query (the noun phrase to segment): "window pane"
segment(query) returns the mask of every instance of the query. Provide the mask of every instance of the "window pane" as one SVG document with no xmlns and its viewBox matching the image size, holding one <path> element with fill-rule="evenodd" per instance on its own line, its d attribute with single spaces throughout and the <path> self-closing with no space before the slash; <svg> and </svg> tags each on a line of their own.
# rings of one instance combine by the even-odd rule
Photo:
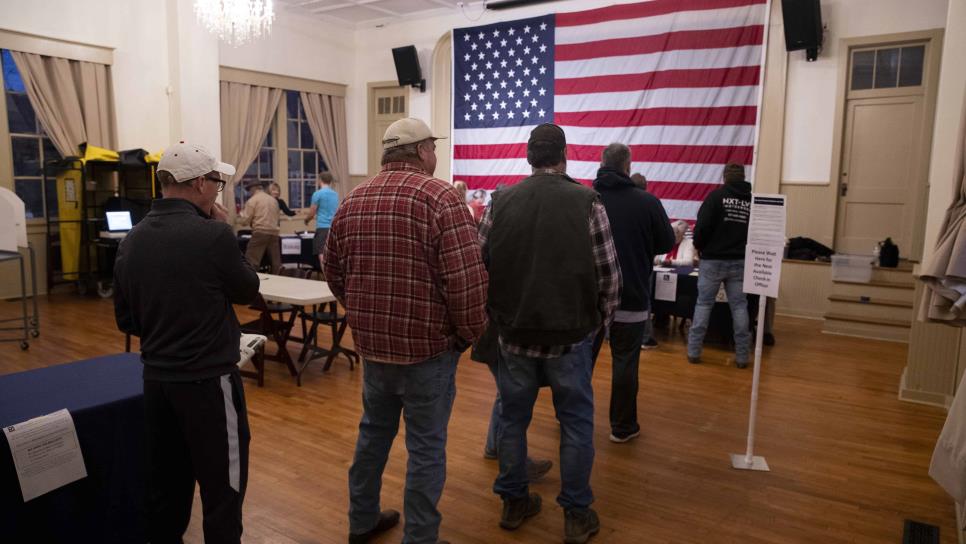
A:
<svg viewBox="0 0 966 544">
<path fill-rule="evenodd" d="M 301 179 L 302 176 L 301 171 L 301 153 L 298 151 L 288 151 L 288 176 L 289 180 Z"/>
<path fill-rule="evenodd" d="M 33 109 L 30 105 L 28 98 L 25 94 L 13 93 L 6 93 L 6 100 L 8 116 L 8 124 L 9 132 L 14 133 L 26 133 L 28 134 L 37 133 L 37 128 L 36 117 Z"/>
<path fill-rule="evenodd" d="M 245 199 L 245 192 L 243 188 L 243 182 L 239 181 L 236 185 L 234 190 L 235 194 L 236 212 L 240 211 L 244 205 Z"/>
<path fill-rule="evenodd" d="M 318 166 L 318 170 L 319 172 L 328 171 L 328 168 L 321 155 L 317 153 L 316 152 Z"/>
<path fill-rule="evenodd" d="M 302 208 L 302 196 L 301 192 L 302 186 L 301 181 L 289 178 L 289 200 L 288 204 L 290 208 Z"/>
<path fill-rule="evenodd" d="M 52 142 L 49 138 L 43 138 L 43 155 L 44 164 L 50 161 L 59 160 L 63 158 Z"/>
<path fill-rule="evenodd" d="M 272 126 L 268 132 L 264 141 L 261 147 L 274 147 L 274 120 Z"/>
<path fill-rule="evenodd" d="M 15 193 L 24 201 L 26 214 L 26 218 L 39 218 L 43 217 L 43 201 L 42 186 L 39 179 L 32 179 L 30 180 L 15 180 Z"/>
<path fill-rule="evenodd" d="M 286 91 L 286 104 L 287 118 L 290 120 L 298 120 L 299 98 L 299 94 L 295 91 Z"/>
<path fill-rule="evenodd" d="M 263 179 L 274 179 L 272 164 L 272 156 L 273 154 L 271 150 L 263 149 L 259 154 L 259 163 L 260 167 L 259 176 Z"/>
<path fill-rule="evenodd" d="M 2 50 L 2 65 L 4 85 L 5 90 L 24 93 L 25 89 L 24 85 L 9 50 Z"/>
<path fill-rule="evenodd" d="M 303 152 L 303 177 L 307 179 L 314 179 L 316 172 L 316 168 L 315 153 L 311 152 Z"/>
<path fill-rule="evenodd" d="M 250 164 L 243 177 L 247 179 L 249 178 L 253 178 L 257 177 L 258 173 L 258 157 Z"/>
<path fill-rule="evenodd" d="M 924 59 L 924 46 L 916 46 L 912 47 L 904 47 L 901 51 L 901 56 L 899 82 L 899 87 L 912 86 L 918 86 L 922 84 L 922 79 Z"/>
<path fill-rule="evenodd" d="M 875 59 L 875 51 L 860 51 L 853 54 L 853 61 L 851 83 L 852 90 L 863 90 L 872 88 Z"/>
<path fill-rule="evenodd" d="M 301 134 L 300 149 L 314 149 L 314 140 L 307 122 L 301 122 Z"/>
<path fill-rule="evenodd" d="M 48 217 L 52 219 L 56 219 L 59 218 L 56 183 L 56 179 L 47 179 L 45 182 L 45 193 L 47 213 Z"/>
<path fill-rule="evenodd" d="M 287 139 L 288 137 L 287 146 L 292 149 L 300 147 L 299 146 L 298 136 L 299 132 L 299 125 L 298 121 L 288 121 L 287 124 Z"/>
<path fill-rule="evenodd" d="M 40 140 L 37 138 L 11 137 L 11 139 L 15 176 L 41 176 L 40 155 Z"/>
<path fill-rule="evenodd" d="M 876 55 L 875 88 L 892 88 L 897 86 L 899 58 L 899 49 L 896 48 L 876 50 Z"/>
</svg>

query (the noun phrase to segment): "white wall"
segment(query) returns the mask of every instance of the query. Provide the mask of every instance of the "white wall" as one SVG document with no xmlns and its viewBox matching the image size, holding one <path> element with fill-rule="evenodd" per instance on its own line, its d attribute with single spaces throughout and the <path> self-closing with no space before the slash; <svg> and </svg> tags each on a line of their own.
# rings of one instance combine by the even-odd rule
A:
<svg viewBox="0 0 966 544">
<path fill-rule="evenodd" d="M 924 259 L 928 259 L 933 252 L 946 209 L 952 202 L 959 189 L 960 180 L 956 174 L 961 171 L 956 163 L 964 147 L 963 133 L 966 129 L 963 125 L 966 94 L 966 65 L 961 54 L 966 51 L 966 1 L 955 0 L 949 3 L 948 17 L 943 47 L 944 51 L 940 75 L 929 179 L 930 190 L 928 204 Z"/>
<path fill-rule="evenodd" d="M 165 90 L 168 79 L 166 16 L 165 3 L 154 0 L 90 0 L 83 2 L 68 0 L 46 1 L 19 1 L 5 0 L 0 3 L 0 28 L 61 40 L 114 48 L 112 74 L 119 147 L 123 149 L 140 147 L 155 151 L 167 145 L 169 118 L 168 100 Z"/>
<path fill-rule="evenodd" d="M 837 87 L 839 39 L 905 32 L 945 27 L 948 0 L 823 0 L 821 4 L 823 20 L 828 27 L 824 49 L 816 62 L 805 62 L 804 50 L 790 53 L 787 71 L 786 110 L 782 176 L 782 182 L 806 182 L 829 183 L 832 158 L 832 144 Z"/>
</svg>

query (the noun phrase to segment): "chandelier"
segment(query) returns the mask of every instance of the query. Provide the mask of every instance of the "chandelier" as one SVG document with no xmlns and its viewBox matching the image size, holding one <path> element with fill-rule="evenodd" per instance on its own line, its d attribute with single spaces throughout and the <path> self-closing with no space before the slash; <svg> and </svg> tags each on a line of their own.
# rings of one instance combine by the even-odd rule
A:
<svg viewBox="0 0 966 544">
<path fill-rule="evenodd" d="M 194 0 L 194 11 L 199 21 L 210 32 L 214 34 L 221 40 L 231 45 L 236 46 L 242 45 L 269 33 L 274 17 L 273 0 Z"/>
</svg>

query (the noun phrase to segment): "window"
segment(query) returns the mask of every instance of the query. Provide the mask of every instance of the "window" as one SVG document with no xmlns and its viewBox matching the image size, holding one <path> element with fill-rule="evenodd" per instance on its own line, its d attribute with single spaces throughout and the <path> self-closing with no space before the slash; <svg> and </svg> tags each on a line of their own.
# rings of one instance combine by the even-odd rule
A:
<svg viewBox="0 0 966 544">
<path fill-rule="evenodd" d="M 922 82 L 925 54 L 925 45 L 911 45 L 910 46 L 881 48 L 877 49 L 856 51 L 852 53 L 851 84 L 851 90 L 862 90 L 920 86 Z"/>
<path fill-rule="evenodd" d="M 57 160 L 61 158 L 50 139 L 46 137 L 27 96 L 24 85 L 9 50 L 0 50 L 0 62 L 2 69 L 5 100 L 8 118 L 8 128 L 11 140 L 12 158 L 15 192 L 24 201 L 27 218 L 57 217 L 57 197 L 55 180 L 44 180 L 43 165 L 52 160 Z"/>
<path fill-rule="evenodd" d="M 276 154 L 275 141 L 274 134 L 275 130 L 274 123 L 272 123 L 258 154 L 241 179 L 235 186 L 235 194 L 237 206 L 241 209 L 244 205 L 248 197 L 248 191 L 244 189 L 245 182 L 252 179 L 262 180 L 267 185 L 275 182 L 274 171 L 274 166 Z"/>
<path fill-rule="evenodd" d="M 294 208 L 302 208 L 310 206 L 311 196 L 315 188 L 318 173 L 328 170 L 321 156 L 316 149 L 313 137 L 304 113 L 298 91 L 285 91 L 286 105 L 285 111 L 286 119 L 289 198 L 289 207 Z"/>
</svg>

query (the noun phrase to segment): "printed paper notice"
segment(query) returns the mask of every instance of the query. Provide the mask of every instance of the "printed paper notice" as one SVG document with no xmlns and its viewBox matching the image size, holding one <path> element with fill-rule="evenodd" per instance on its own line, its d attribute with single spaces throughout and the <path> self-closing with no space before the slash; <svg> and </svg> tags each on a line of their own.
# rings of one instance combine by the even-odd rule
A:
<svg viewBox="0 0 966 544">
<path fill-rule="evenodd" d="M 301 254 L 301 239 L 296 237 L 285 237 L 281 239 L 281 251 L 282 255 L 297 255 Z"/>
<path fill-rule="evenodd" d="M 48 492 L 80 479 L 85 478 L 87 474 L 73 420 L 68 410 L 64 409 L 57 412 L 29 420 L 25 422 L 7 427 L 4 430 L 18 476 L 24 501 L 29 501 Z"/>
<path fill-rule="evenodd" d="M 743 289 L 745 293 L 756 294 L 774 298 L 778 296 L 781 273 L 782 253 L 782 248 L 773 246 L 755 245 L 747 245 L 746 250 L 746 256 L 744 272 L 744 284 Z"/>
<path fill-rule="evenodd" d="M 747 241 L 748 245 L 759 245 L 784 247 L 785 243 L 786 211 L 786 199 L 784 195 L 774 194 L 753 194 Z"/>
<path fill-rule="evenodd" d="M 657 272 L 655 278 L 655 300 L 672 301 L 676 301 L 677 281 L 677 274 L 673 272 Z"/>
</svg>

